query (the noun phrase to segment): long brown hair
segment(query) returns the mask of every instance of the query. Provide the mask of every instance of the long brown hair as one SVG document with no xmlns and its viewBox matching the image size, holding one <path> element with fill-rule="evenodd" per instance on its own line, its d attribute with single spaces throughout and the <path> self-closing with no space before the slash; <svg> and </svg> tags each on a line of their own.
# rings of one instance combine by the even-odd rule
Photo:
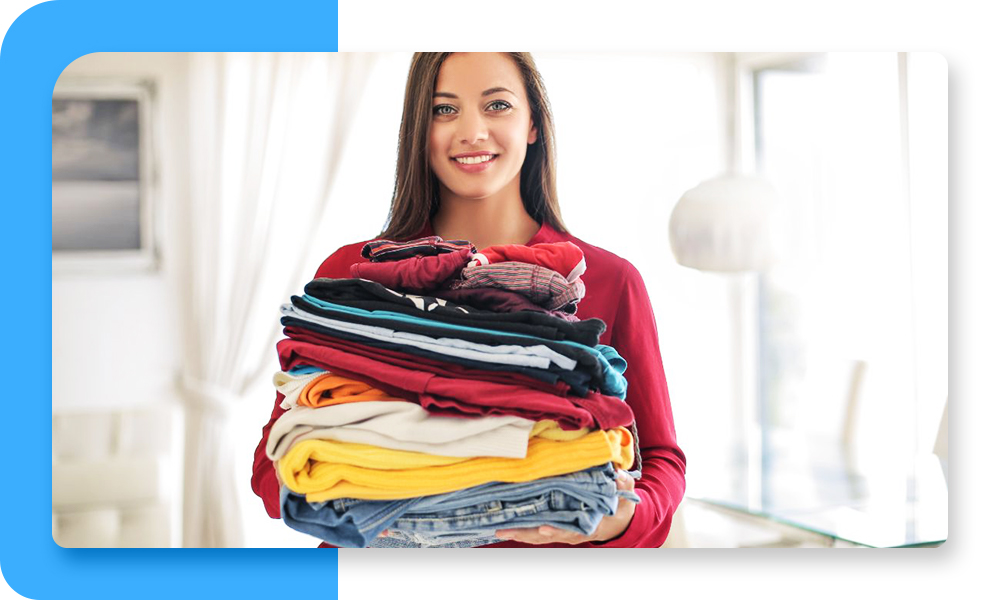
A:
<svg viewBox="0 0 1000 600">
<path fill-rule="evenodd" d="M 440 66 L 451 53 L 414 53 L 407 81 L 399 137 L 394 194 L 385 228 L 379 237 L 387 239 L 404 239 L 418 233 L 438 209 L 440 201 L 438 181 L 431 169 L 426 150 L 432 115 L 432 99 Z M 557 231 L 566 232 L 559 207 L 555 183 L 555 153 L 554 130 L 548 98 L 543 82 L 530 53 L 507 53 L 513 60 L 521 73 L 527 93 L 533 122 L 538 131 L 535 143 L 528 145 L 520 179 L 520 191 L 525 210 L 536 222 L 547 223 Z"/>
</svg>

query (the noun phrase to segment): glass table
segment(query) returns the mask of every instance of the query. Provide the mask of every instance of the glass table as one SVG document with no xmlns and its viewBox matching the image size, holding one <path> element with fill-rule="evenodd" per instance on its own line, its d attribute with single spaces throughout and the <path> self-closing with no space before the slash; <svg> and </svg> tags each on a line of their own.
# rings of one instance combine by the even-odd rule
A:
<svg viewBox="0 0 1000 600">
<path fill-rule="evenodd" d="M 947 538 L 948 493 L 946 464 L 931 454 L 910 457 L 860 456 L 829 440 L 800 441 L 772 445 L 758 465 L 746 461 L 746 453 L 735 450 L 726 464 L 698 466 L 689 462 L 687 498 L 711 506 L 802 530 L 854 545 L 873 547 L 929 547 L 941 545 Z"/>
</svg>

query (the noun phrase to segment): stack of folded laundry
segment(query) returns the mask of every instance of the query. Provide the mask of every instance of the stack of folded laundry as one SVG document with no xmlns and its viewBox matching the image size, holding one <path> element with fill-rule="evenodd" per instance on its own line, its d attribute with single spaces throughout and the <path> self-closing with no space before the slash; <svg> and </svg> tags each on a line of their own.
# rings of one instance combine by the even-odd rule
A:
<svg viewBox="0 0 1000 600">
<path fill-rule="evenodd" d="M 589 536 L 604 516 L 614 514 L 620 496 L 638 502 L 635 493 L 616 489 L 615 468 L 628 469 L 636 458 L 633 414 L 625 402 L 625 362 L 612 347 L 597 343 L 606 326 L 600 319 L 579 320 L 573 313 L 586 290 L 580 277 L 586 269 L 582 251 L 570 242 L 529 246 L 497 246 L 478 251 L 468 242 L 429 237 L 405 242 L 378 240 L 362 248 L 363 262 L 352 266 L 351 279 L 315 279 L 281 308 L 285 336 L 277 345 L 281 369 L 273 378 L 287 411 L 275 422 L 267 442 L 267 455 L 277 462 L 282 482 L 281 513 L 287 525 L 337 546 L 465 546 L 491 543 L 497 529 L 552 525 Z"/>
</svg>

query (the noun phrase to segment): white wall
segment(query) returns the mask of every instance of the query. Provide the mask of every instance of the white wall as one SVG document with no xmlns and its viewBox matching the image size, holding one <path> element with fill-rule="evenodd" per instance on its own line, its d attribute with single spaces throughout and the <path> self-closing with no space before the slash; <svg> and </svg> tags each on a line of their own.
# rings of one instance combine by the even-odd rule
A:
<svg viewBox="0 0 1000 600">
<path fill-rule="evenodd" d="M 182 53 L 97 53 L 80 57 L 65 69 L 56 86 L 70 78 L 112 77 L 152 79 L 156 86 L 153 134 L 161 151 L 156 157 L 154 217 L 161 258 L 159 269 L 151 272 L 110 271 L 66 272 L 61 269 L 53 273 L 52 303 L 53 351 L 53 411 L 70 412 L 98 409 L 133 407 L 176 400 L 174 382 L 179 362 L 176 311 L 169 279 L 172 271 L 168 253 L 164 258 L 162 242 L 169 227 L 170 207 L 186 189 L 187 55 Z"/>
</svg>

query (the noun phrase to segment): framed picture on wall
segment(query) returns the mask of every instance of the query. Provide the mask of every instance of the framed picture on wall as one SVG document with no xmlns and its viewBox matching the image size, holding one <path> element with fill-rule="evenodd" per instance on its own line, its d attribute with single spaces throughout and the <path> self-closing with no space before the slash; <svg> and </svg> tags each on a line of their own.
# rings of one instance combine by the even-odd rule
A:
<svg viewBox="0 0 1000 600">
<path fill-rule="evenodd" d="M 154 90 L 150 81 L 98 80 L 59 80 L 53 94 L 52 109 L 52 247 L 54 272 L 70 272 L 82 270 L 153 270 L 157 264 L 153 217 L 155 156 L 153 135 L 151 130 Z"/>
</svg>

